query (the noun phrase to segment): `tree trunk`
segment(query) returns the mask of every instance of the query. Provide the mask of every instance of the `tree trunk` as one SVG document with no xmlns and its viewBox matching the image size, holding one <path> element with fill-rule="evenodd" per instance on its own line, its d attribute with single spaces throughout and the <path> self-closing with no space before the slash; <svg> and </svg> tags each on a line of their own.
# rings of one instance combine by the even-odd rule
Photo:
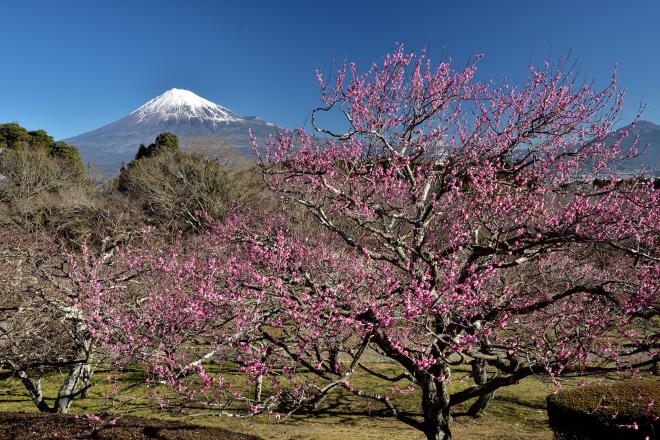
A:
<svg viewBox="0 0 660 440">
<path fill-rule="evenodd" d="M 72 367 L 66 379 L 60 388 L 53 410 L 53 412 L 64 414 L 68 413 L 69 408 L 74 398 L 88 383 L 89 364 L 79 364 Z"/>
<path fill-rule="evenodd" d="M 88 396 L 89 386 L 93 372 L 92 367 L 90 363 L 86 364 L 83 372 L 82 383 L 83 388 L 80 394 L 80 399 L 86 399 Z"/>
<path fill-rule="evenodd" d="M 75 365 L 71 368 L 67 377 L 58 391 L 58 395 L 52 408 L 45 402 L 41 389 L 41 378 L 37 379 L 35 383 L 24 370 L 16 373 L 29 393 L 32 401 L 40 412 L 59 413 L 66 414 L 74 398 L 88 387 L 91 376 L 91 366 L 87 363 L 81 363 Z"/>
<path fill-rule="evenodd" d="M 339 349 L 337 348 L 331 348 L 329 352 L 329 357 L 328 361 L 330 369 L 333 373 L 339 374 L 340 372 L 338 358 L 339 360 Z"/>
<path fill-rule="evenodd" d="M 77 329 L 83 340 L 79 356 L 85 359 L 79 363 L 72 366 L 66 379 L 60 388 L 54 405 L 53 412 L 64 414 L 68 413 L 69 408 L 74 398 L 88 389 L 91 378 L 92 372 L 92 342 L 86 336 L 85 329 L 82 323 L 79 323 Z"/>
<path fill-rule="evenodd" d="M 18 375 L 21 381 L 29 393 L 32 401 L 40 412 L 51 412 L 51 410 L 47 403 L 44 400 L 43 395 L 41 389 L 41 378 L 37 379 L 36 383 L 31 380 L 25 371 L 19 371 Z"/>
<path fill-rule="evenodd" d="M 422 384 L 422 409 L 424 417 L 424 432 L 428 440 L 451 440 L 452 436 L 451 431 L 451 417 L 449 403 L 449 394 L 445 383 L 436 381 L 431 378 L 425 378 Z"/>
<path fill-rule="evenodd" d="M 487 407 L 491 400 L 492 400 L 496 392 L 491 392 L 479 396 L 475 402 L 470 407 L 467 412 L 469 416 L 475 417 L 479 417 Z M 471 362 L 472 368 L 472 375 L 474 380 L 477 385 L 482 385 L 487 382 L 488 378 L 485 361 L 481 360 L 474 360 Z"/>
<path fill-rule="evenodd" d="M 254 400 L 257 402 L 261 402 L 262 393 L 263 381 L 263 376 L 261 373 L 256 379 L 254 395 Z"/>
</svg>

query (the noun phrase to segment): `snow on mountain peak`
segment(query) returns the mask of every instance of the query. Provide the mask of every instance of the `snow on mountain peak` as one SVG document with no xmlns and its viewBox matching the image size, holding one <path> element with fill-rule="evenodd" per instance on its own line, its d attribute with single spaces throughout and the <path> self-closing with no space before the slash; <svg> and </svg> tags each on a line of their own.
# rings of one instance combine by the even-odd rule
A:
<svg viewBox="0 0 660 440">
<path fill-rule="evenodd" d="M 242 117 L 232 112 L 228 109 L 205 99 L 188 90 L 173 88 L 154 98 L 130 114 L 136 118 L 138 123 L 156 119 L 170 120 L 191 119 L 197 118 L 216 123 L 238 122 L 243 120 Z"/>
</svg>

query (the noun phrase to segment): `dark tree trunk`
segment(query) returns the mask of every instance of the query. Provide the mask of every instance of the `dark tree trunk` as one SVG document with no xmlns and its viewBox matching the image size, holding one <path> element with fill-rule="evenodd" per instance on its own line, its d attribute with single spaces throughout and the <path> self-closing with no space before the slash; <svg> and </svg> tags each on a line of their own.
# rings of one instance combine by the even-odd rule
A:
<svg viewBox="0 0 660 440">
<path fill-rule="evenodd" d="M 337 348 L 331 348 L 329 351 L 329 357 L 328 361 L 330 369 L 333 373 L 339 373 L 339 349 Z"/>
<path fill-rule="evenodd" d="M 445 383 L 436 381 L 431 378 L 425 378 L 422 382 L 422 409 L 424 417 L 424 432 L 428 440 L 451 440 L 452 436 L 451 431 L 451 418 L 449 402 L 449 394 Z"/>
<path fill-rule="evenodd" d="M 487 407 L 491 400 L 492 400 L 496 392 L 491 392 L 479 396 L 475 402 L 470 407 L 467 412 L 469 416 L 475 417 L 479 417 Z M 474 380 L 477 385 L 482 385 L 487 382 L 488 378 L 485 361 L 479 360 L 474 360 L 471 362 L 472 370 L 472 375 Z"/>
<path fill-rule="evenodd" d="M 40 412 L 52 412 L 50 407 L 48 405 L 44 400 L 43 395 L 41 389 L 41 381 L 40 377 L 35 383 L 31 380 L 25 371 L 19 371 L 18 375 L 22 383 L 29 393 L 32 401 Z"/>
</svg>

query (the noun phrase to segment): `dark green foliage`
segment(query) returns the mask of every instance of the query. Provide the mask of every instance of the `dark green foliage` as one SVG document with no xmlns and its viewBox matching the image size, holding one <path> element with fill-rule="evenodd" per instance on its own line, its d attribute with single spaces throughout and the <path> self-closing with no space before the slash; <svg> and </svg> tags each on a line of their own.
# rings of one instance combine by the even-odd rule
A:
<svg viewBox="0 0 660 440">
<path fill-rule="evenodd" d="M 158 148 L 162 148 L 168 150 L 179 150 L 179 144 L 178 137 L 174 134 L 170 132 L 166 132 L 161 134 L 155 139 L 155 144 Z"/>
<path fill-rule="evenodd" d="M 6 148 L 13 149 L 23 145 L 27 146 L 31 140 L 31 136 L 26 129 L 22 127 L 17 123 L 8 123 L 4 124 L 0 124 L 0 148 Z"/>
<path fill-rule="evenodd" d="M 175 134 L 168 132 L 158 135 L 155 142 L 146 147 L 143 143 L 140 145 L 135 157 L 135 160 L 146 158 L 153 157 L 166 152 L 176 152 L 180 151 L 178 138 Z"/>
<path fill-rule="evenodd" d="M 54 138 L 48 134 L 45 130 L 37 130 L 28 132 L 30 139 L 30 145 L 34 147 L 38 147 L 49 148 L 55 143 Z"/>
<path fill-rule="evenodd" d="M 26 149 L 30 151 L 45 150 L 51 157 L 61 159 L 71 167 L 76 172 L 82 174 L 84 170 L 82 160 L 76 148 L 63 142 L 55 142 L 53 137 L 43 130 L 28 131 L 17 123 L 7 123 L 5 124 L 0 124 L 0 148 L 10 150 Z"/>
<path fill-rule="evenodd" d="M 594 187 L 598 188 L 602 188 L 607 186 L 611 184 L 611 180 L 610 179 L 606 179 L 596 178 L 593 182 Z"/>
<path fill-rule="evenodd" d="M 620 382 L 612 384 L 590 385 L 560 392 L 547 398 L 549 419 L 557 440 L 589 440 L 602 439 L 607 440 L 656 438 L 660 433 L 659 407 L 660 399 L 660 380 L 640 380 Z M 637 429 L 621 426 L 637 424 Z"/>
<path fill-rule="evenodd" d="M 150 156 L 148 149 L 144 144 L 140 144 L 134 160 L 137 160 L 145 158 Z"/>
<path fill-rule="evenodd" d="M 63 160 L 70 165 L 75 169 L 82 171 L 84 168 L 81 158 L 76 147 L 65 143 L 65 142 L 60 141 L 52 144 L 49 149 L 50 154 L 55 157 L 59 158 Z"/>
</svg>

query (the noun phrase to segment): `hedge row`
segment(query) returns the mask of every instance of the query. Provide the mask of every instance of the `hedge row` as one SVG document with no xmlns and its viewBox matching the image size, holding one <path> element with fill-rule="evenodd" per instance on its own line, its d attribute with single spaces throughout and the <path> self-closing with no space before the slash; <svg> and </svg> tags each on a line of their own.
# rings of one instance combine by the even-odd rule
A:
<svg viewBox="0 0 660 440">
<path fill-rule="evenodd" d="M 549 419 L 557 440 L 583 440 L 602 439 L 606 440 L 649 439 L 660 439 L 660 380 L 638 380 L 604 384 L 596 384 L 559 392 L 548 397 L 547 402 Z"/>
</svg>

